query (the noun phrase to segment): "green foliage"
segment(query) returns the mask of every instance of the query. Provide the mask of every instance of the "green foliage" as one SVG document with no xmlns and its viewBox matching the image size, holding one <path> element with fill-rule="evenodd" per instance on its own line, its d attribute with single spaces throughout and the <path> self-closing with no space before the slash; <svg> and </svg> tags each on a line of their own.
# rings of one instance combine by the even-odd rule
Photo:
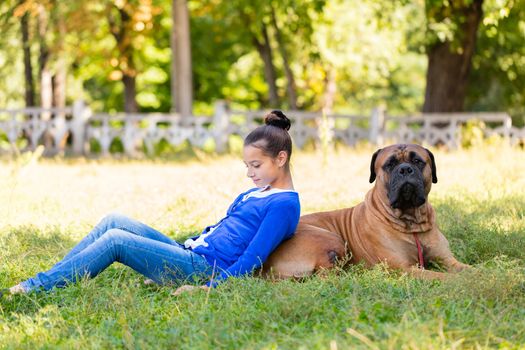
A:
<svg viewBox="0 0 525 350">
<path fill-rule="evenodd" d="M 483 122 L 479 121 L 468 121 L 461 129 L 461 146 L 466 148 L 482 146 L 484 141 L 484 129 L 486 128 Z"/>
<path fill-rule="evenodd" d="M 505 110 L 512 116 L 516 125 L 523 125 L 525 121 L 525 59 L 525 48 L 523 44 L 525 37 L 525 1 L 521 0 L 515 1 L 501 1 L 489 0 L 484 3 L 484 19 L 479 31 L 476 55 L 473 59 L 473 67 L 467 100 L 467 108 L 474 110 Z"/>
<path fill-rule="evenodd" d="M 403 4 L 399 2 L 388 2 L 367 1 L 355 2 L 333 1 L 328 4 L 324 14 L 325 22 L 319 25 L 316 31 L 317 42 L 323 59 L 330 66 L 336 68 L 338 92 L 336 103 L 337 109 L 360 113 L 368 111 L 379 105 L 383 105 L 393 113 L 419 110 L 423 102 L 425 65 L 425 57 L 420 54 L 414 54 L 405 34 L 423 25 L 422 8 L 416 3 Z"/>
<path fill-rule="evenodd" d="M 303 1 L 190 0 L 187 4 L 190 15 L 195 114 L 210 114 L 215 100 L 224 99 L 241 108 L 256 109 L 268 107 L 268 84 L 265 79 L 263 62 L 254 44 L 255 40 L 262 41 L 262 28 L 268 32 L 277 78 L 276 82 L 281 108 L 288 108 L 286 76 L 271 14 L 275 12 L 284 51 L 295 79 L 298 106 L 302 109 L 319 110 L 324 106 L 329 78 L 333 74 L 337 88 L 334 98 L 334 111 L 366 114 L 380 104 L 393 114 L 411 113 L 420 109 L 423 103 L 427 60 L 425 49 L 437 42 L 450 41 L 456 50 L 463 34 L 460 29 L 465 20 L 462 10 L 476 0 L 374 1 L 313 0 Z M 55 2 L 48 0 L 8 0 L 0 3 L 0 107 L 22 107 L 24 94 L 24 69 L 19 18 L 26 12 L 30 14 L 30 43 L 37 99 L 40 91 L 38 73 L 39 51 L 42 43 L 49 47 L 50 70 L 54 73 L 60 63 L 68 66 L 67 104 L 77 99 L 85 99 L 95 111 L 115 112 L 123 110 L 123 85 L 120 79 L 131 58 L 136 72 L 137 101 L 141 112 L 167 112 L 171 109 L 170 86 L 171 58 L 170 33 L 172 26 L 170 0 L 81 1 Z M 504 110 L 511 114 L 518 125 L 525 123 L 525 67 L 523 42 L 525 37 L 525 0 L 483 0 L 483 10 L 466 102 L 467 110 Z M 119 8 L 133 14 L 127 38 L 119 41 L 111 34 L 109 20 L 112 13 L 115 18 Z M 44 38 L 38 37 L 38 9 L 42 6 L 50 18 L 48 32 Z M 66 31 L 63 37 L 58 34 L 59 19 L 63 19 Z"/>
<path fill-rule="evenodd" d="M 14 25 L 11 19 L 13 13 L 14 1 L 2 1 L 0 4 L 0 29 L 2 33 L 0 36 L 0 104 L 1 108 L 14 108 L 19 107 L 23 98 L 23 93 L 24 81 L 21 36 L 18 26 Z M 13 74 L 15 72 L 18 74 Z"/>
<path fill-rule="evenodd" d="M 313 102 L 304 97 L 305 90 L 310 88 L 300 79 L 315 55 L 316 45 L 312 41 L 314 24 L 325 4 L 325 0 L 293 1 L 249 1 L 239 0 L 220 2 L 208 0 L 208 1 L 191 2 L 189 6 L 192 11 L 192 48 L 194 54 L 196 89 L 196 95 L 201 96 L 208 101 L 219 98 L 234 101 L 253 109 L 265 106 L 268 102 L 268 88 L 263 76 L 263 63 L 256 50 L 255 41 L 263 42 L 262 31 L 264 27 L 272 38 L 276 32 L 271 28 L 271 12 L 275 11 L 281 35 L 284 40 L 288 60 L 292 62 L 292 69 L 299 84 L 307 88 L 298 90 L 299 100 L 303 108 L 312 107 Z M 272 39 L 273 59 L 278 75 L 283 76 L 283 63 L 275 43 Z M 286 95 L 284 78 L 278 78 L 277 83 L 281 100 Z"/>
</svg>

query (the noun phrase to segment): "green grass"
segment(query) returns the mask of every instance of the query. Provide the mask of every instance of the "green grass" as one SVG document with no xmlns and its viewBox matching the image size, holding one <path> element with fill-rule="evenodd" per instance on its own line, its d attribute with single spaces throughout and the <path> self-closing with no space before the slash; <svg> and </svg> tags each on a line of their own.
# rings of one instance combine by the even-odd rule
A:
<svg viewBox="0 0 525 350">
<path fill-rule="evenodd" d="M 371 270 L 356 266 L 297 281 L 270 281 L 255 277 L 233 279 L 207 294 L 203 292 L 172 297 L 173 286 L 143 286 L 142 277 L 122 265 L 115 265 L 93 280 L 85 280 L 54 292 L 18 296 L 2 300 L 0 306 L 0 348 L 12 349 L 59 348 L 151 348 L 336 349 L 524 349 L 525 342 L 525 152 L 509 149 L 484 148 L 479 150 L 450 153 L 436 152 L 439 182 L 433 188 L 430 199 L 436 209 L 439 225 L 449 240 L 453 252 L 461 260 L 477 267 L 445 281 L 419 281 L 381 266 Z M 186 163 L 143 161 L 74 161 L 4 162 L 0 168 L 0 287 L 10 286 L 55 263 L 106 213 L 117 211 L 139 219 L 178 239 L 183 239 L 220 218 L 235 195 L 252 185 L 244 177 L 244 167 L 238 158 L 225 156 Z M 300 153 L 293 157 L 294 185 L 301 195 L 303 213 L 349 206 L 359 202 L 371 185 L 367 182 L 370 156 L 373 149 L 355 151 L 345 150 L 329 154 L 324 167 L 322 154 Z"/>
</svg>

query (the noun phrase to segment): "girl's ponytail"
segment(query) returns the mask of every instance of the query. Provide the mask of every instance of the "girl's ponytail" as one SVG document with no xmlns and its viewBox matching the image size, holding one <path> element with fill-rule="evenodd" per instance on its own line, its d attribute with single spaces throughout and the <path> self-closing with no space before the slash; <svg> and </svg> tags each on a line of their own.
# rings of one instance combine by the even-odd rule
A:
<svg viewBox="0 0 525 350">
<path fill-rule="evenodd" d="M 290 129 L 291 123 L 289 119 L 282 111 L 278 110 L 273 110 L 273 111 L 267 114 L 264 119 L 265 124 L 273 126 L 278 127 L 287 131 Z"/>
</svg>

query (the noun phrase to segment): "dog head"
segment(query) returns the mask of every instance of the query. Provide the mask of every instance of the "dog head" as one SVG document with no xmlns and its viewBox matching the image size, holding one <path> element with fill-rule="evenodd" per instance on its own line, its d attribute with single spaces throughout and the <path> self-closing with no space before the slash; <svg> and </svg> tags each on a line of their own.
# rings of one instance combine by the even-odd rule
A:
<svg viewBox="0 0 525 350">
<path fill-rule="evenodd" d="M 378 182 L 384 183 L 390 206 L 394 209 L 398 209 L 402 210 L 419 207 L 425 203 L 432 183 L 437 183 L 437 178 L 436 167 L 433 154 L 429 150 L 418 145 L 410 144 L 399 144 L 386 147 L 378 150 L 373 154 L 370 168 L 371 172 L 370 177 L 370 183 L 374 182 L 377 178 Z"/>
</svg>

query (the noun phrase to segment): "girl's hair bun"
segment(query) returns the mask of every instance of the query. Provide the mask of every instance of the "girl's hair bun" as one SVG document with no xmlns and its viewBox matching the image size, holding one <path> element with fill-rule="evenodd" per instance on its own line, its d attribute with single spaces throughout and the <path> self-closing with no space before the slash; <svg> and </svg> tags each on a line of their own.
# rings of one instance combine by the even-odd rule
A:
<svg viewBox="0 0 525 350">
<path fill-rule="evenodd" d="M 290 129 L 291 123 L 290 121 L 282 111 L 278 110 L 274 110 L 272 111 L 266 115 L 264 121 L 266 125 L 269 125 L 277 127 L 287 131 L 288 130 Z"/>
</svg>

